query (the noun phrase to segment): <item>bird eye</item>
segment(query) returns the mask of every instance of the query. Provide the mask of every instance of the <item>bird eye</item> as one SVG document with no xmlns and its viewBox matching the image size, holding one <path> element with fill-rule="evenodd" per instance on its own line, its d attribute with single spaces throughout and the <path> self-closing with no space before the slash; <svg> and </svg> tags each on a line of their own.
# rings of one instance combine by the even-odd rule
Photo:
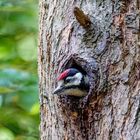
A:
<svg viewBox="0 0 140 140">
<path fill-rule="evenodd" d="M 68 77 L 65 79 L 65 83 L 69 83 L 73 81 L 73 77 Z"/>
</svg>

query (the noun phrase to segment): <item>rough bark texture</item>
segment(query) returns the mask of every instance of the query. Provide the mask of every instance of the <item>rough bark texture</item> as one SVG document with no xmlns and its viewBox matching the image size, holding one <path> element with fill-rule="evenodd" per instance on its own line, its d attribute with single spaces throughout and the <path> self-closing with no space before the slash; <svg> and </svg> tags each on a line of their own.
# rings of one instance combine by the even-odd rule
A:
<svg viewBox="0 0 140 140">
<path fill-rule="evenodd" d="M 140 0 L 83 0 L 79 1 L 73 0 L 40 0 L 40 23 L 39 46 L 39 57 L 38 61 L 39 65 L 39 78 L 41 113 L 41 121 L 40 128 L 42 140 L 140 140 L 140 27 L 139 23 L 140 17 Z M 90 79 L 90 85 L 89 96 L 80 99 L 69 97 L 62 97 L 54 96 L 52 92 L 56 86 L 56 78 L 60 73 L 63 70 L 71 66 L 79 69 L 87 74 Z M 78 6 L 87 16 L 87 23 L 82 20 L 83 14 L 79 17 L 77 9 Z M 86 103 L 83 108 L 83 103 Z"/>
</svg>

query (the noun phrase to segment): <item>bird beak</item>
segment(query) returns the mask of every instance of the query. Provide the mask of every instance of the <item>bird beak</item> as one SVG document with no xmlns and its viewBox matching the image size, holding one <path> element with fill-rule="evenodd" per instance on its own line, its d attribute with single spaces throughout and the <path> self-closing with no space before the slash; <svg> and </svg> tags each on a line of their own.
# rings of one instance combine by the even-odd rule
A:
<svg viewBox="0 0 140 140">
<path fill-rule="evenodd" d="M 63 92 L 63 87 L 58 87 L 54 90 L 53 94 L 61 94 L 62 90 Z"/>
<path fill-rule="evenodd" d="M 58 86 L 56 88 L 53 92 L 53 94 L 61 94 L 62 90 L 63 92 L 64 87 L 63 83 L 65 82 L 62 80 L 58 82 Z"/>
</svg>

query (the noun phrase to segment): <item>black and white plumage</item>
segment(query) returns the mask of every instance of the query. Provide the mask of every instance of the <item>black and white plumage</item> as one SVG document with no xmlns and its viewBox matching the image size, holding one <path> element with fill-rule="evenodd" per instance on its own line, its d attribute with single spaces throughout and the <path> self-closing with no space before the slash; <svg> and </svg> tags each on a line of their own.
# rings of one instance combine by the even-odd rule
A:
<svg viewBox="0 0 140 140">
<path fill-rule="evenodd" d="M 54 90 L 54 94 L 61 95 L 77 96 L 78 97 L 86 96 L 88 92 L 89 86 L 89 82 L 88 77 L 84 75 L 78 70 L 74 68 L 70 68 L 61 73 L 57 80 L 58 84 L 57 88 Z"/>
</svg>

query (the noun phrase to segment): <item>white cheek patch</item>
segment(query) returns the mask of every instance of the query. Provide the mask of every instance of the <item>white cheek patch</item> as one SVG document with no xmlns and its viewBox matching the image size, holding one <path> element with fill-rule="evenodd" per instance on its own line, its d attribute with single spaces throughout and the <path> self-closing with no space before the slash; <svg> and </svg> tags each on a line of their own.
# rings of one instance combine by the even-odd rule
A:
<svg viewBox="0 0 140 140">
<path fill-rule="evenodd" d="M 75 78 L 74 85 L 79 85 L 81 83 L 82 75 L 81 73 L 77 73 L 74 77 Z"/>
<path fill-rule="evenodd" d="M 70 77 L 68 77 L 73 81 L 68 83 L 64 86 L 78 85 L 81 83 L 82 75 L 83 74 L 79 73 L 75 74 L 72 78 L 72 76 Z M 73 79 L 74 80 L 72 80 L 72 79 Z"/>
</svg>

